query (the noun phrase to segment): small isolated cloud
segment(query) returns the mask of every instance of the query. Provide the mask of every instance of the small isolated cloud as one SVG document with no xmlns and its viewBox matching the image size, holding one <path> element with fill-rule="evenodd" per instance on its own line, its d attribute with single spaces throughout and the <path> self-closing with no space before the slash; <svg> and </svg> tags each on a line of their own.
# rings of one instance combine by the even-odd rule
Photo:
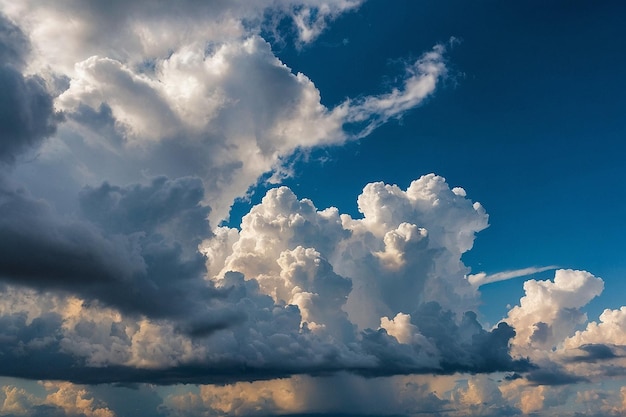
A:
<svg viewBox="0 0 626 417">
<path fill-rule="evenodd" d="M 537 368 L 531 370 L 521 379 L 516 379 L 516 384 L 529 384 L 536 387 L 559 386 L 567 386 L 583 382 L 591 384 L 607 378 L 618 378 L 626 375 L 625 344 L 621 310 L 605 310 L 600 317 L 600 322 L 588 321 L 587 315 L 582 311 L 583 307 L 602 292 L 604 285 L 602 280 L 585 271 L 565 270 L 556 270 L 554 280 L 541 281 L 529 280 L 524 283 L 525 295 L 520 300 L 520 304 L 510 310 L 505 321 L 516 329 L 516 335 L 511 341 L 511 352 L 514 357 L 528 357 Z M 554 390 L 545 388 L 544 394 Z"/>
<path fill-rule="evenodd" d="M 532 267 L 515 270 L 505 271 L 493 274 L 487 274 L 483 272 L 475 274 L 469 274 L 467 277 L 468 281 L 475 287 L 479 287 L 486 284 L 507 280 L 515 278 L 523 277 L 547 271 L 557 269 L 560 267 L 552 265 L 553 266 L 539 267 Z"/>
<path fill-rule="evenodd" d="M 599 321 L 593 321 L 587 324 L 586 329 L 577 331 L 576 333 L 566 340 L 566 347 L 577 347 L 585 345 L 593 345 L 606 343 L 616 345 L 626 345 L 626 305 L 617 310 L 605 309 L 599 318 Z"/>
</svg>

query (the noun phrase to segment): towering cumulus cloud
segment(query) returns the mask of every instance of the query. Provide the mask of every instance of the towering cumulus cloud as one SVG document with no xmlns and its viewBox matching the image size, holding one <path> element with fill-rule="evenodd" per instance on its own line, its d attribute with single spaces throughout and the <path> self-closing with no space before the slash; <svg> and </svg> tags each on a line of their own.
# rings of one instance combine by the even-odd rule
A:
<svg viewBox="0 0 626 417">
<path fill-rule="evenodd" d="M 449 372 L 461 369 L 474 370 L 524 368 L 522 363 L 512 363 L 506 345 L 515 332 L 505 323 L 491 332 L 484 331 L 471 311 L 477 301 L 477 294 L 465 279 L 466 269 L 460 261 L 460 255 L 472 247 L 475 232 L 487 227 L 487 215 L 479 203 L 472 204 L 461 189 L 450 190 L 442 177 L 428 175 L 412 183 L 406 192 L 395 186 L 376 183 L 367 185 L 358 200 L 364 219 L 354 219 L 332 208 L 318 211 L 310 200 L 299 200 L 286 186 L 272 190 L 242 220 L 241 231 L 218 227 L 215 238 L 205 241 L 203 249 L 208 259 L 208 270 L 217 287 L 228 286 L 234 270 L 259 287 L 259 292 L 271 296 L 275 304 L 297 306 L 300 313 L 300 327 L 313 335 L 334 341 L 356 342 L 361 350 L 384 364 L 383 369 L 366 371 L 374 374 L 413 368 L 413 372 Z"/>
</svg>

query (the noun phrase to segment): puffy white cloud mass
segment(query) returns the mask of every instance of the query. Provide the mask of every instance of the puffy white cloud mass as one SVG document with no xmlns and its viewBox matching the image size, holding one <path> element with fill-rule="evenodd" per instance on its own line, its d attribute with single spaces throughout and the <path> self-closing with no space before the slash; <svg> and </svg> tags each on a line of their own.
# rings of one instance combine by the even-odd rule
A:
<svg viewBox="0 0 626 417">
<path fill-rule="evenodd" d="M 169 5 L 119 2 L 105 7 L 81 2 L 3 4 L 3 54 L 20 84 L 38 86 L 41 91 L 22 90 L 23 102 L 42 104 L 22 111 L 33 114 L 14 126 L 32 128 L 16 135 L 3 154 L 10 163 L 59 128 L 58 133 L 39 148 L 33 162 L 42 171 L 34 178 L 16 164 L 17 177 L 37 191 L 47 174 L 67 180 L 49 203 L 36 197 L 8 175 L 2 175 L 0 276 L 2 280 L 2 359 L 5 375 L 82 382 L 213 382 L 343 370 L 370 375 L 457 371 L 523 370 L 528 364 L 511 360 L 506 345 L 515 332 L 505 324 L 489 333 L 476 320 L 477 293 L 467 282 L 460 256 L 471 248 L 475 233 L 487 226 L 487 215 L 479 204 L 472 204 L 460 188 L 451 190 L 442 178 L 431 174 L 416 181 L 406 190 L 380 183 L 367 185 L 358 202 L 364 219 L 354 219 L 331 208 L 319 212 L 310 200 L 300 200 L 286 187 L 274 189 L 244 219 L 240 230 L 208 227 L 207 217 L 214 221 L 224 218 L 232 201 L 267 171 L 281 172 L 281 161 L 296 150 L 361 138 L 381 124 L 422 103 L 446 72 L 441 45 L 409 65 L 400 85 L 385 94 L 349 99 L 331 108 L 322 105 L 318 89 L 305 74 L 295 74 L 275 56 L 261 32 L 285 17 L 293 18 L 302 43 L 313 40 L 328 21 L 358 6 L 358 1 L 318 3 L 269 2 L 249 8 L 237 3 L 183 3 L 175 19 Z M 69 40 L 62 50 L 49 43 L 53 35 Z M 59 34 L 59 18 L 73 22 Z M 48 122 L 45 129 L 27 121 Z"/>
<path fill-rule="evenodd" d="M 589 322 L 583 309 L 592 299 L 600 294 L 604 287 L 604 281 L 585 271 L 575 270 L 557 270 L 553 280 L 529 280 L 524 283 L 525 294 L 520 300 L 520 304 L 512 308 L 504 320 L 516 329 L 516 335 L 511 341 L 511 353 L 515 356 L 526 356 L 537 366 L 522 378 L 518 374 L 501 386 L 502 393 L 525 414 L 560 406 L 573 401 L 582 405 L 589 415 L 620 415 L 624 411 L 620 393 L 612 390 L 612 384 L 623 384 L 623 376 L 626 369 L 626 351 L 624 340 L 625 333 L 623 308 L 616 310 L 605 310 L 600 317 L 600 322 Z M 577 393 L 570 386 L 577 383 L 584 386 L 587 391 Z M 601 386 L 608 381 L 608 387 Z"/>
<path fill-rule="evenodd" d="M 277 58 L 262 33 L 276 29 L 282 20 L 291 19 L 298 31 L 300 42 L 310 42 L 323 30 L 327 22 L 360 5 L 360 0 L 227 2 L 115 2 L 104 5 L 67 0 L 53 3 L 34 1 L 2 3 L 4 12 L 21 25 L 30 39 L 34 53 L 29 56 L 27 70 L 43 77 L 57 96 L 54 103 L 67 119 L 54 146 L 41 149 L 42 164 L 56 173 L 60 170 L 67 172 L 67 160 L 77 160 L 68 182 L 77 190 L 86 183 L 96 185 L 104 178 L 117 183 L 138 181 L 147 175 L 200 176 L 206 190 L 204 202 L 212 207 L 211 220 L 216 223 L 225 218 L 234 199 L 243 196 L 262 174 L 272 171 L 276 179 L 289 173 L 282 165 L 284 159 L 297 151 L 363 137 L 390 118 L 400 117 L 433 93 L 440 79 L 446 75 L 443 46 L 438 45 L 408 66 L 399 84 L 388 93 L 345 100 L 332 108 L 322 104 L 320 92 L 305 74 L 295 73 Z M 70 21 L 71 25 L 60 25 L 58 21 Z"/>
<path fill-rule="evenodd" d="M 546 352 L 557 346 L 580 325 L 585 323 L 588 319 L 580 309 L 602 292 L 604 285 L 602 280 L 585 271 L 557 270 L 553 281 L 547 280 L 543 281 L 529 280 L 524 283 L 525 296 L 521 298 L 519 306 L 515 306 L 509 311 L 507 321 L 517 330 L 513 345 L 521 352 L 528 354 L 535 350 Z"/>
<path fill-rule="evenodd" d="M 309 264 L 318 269 L 328 261 L 333 267 L 333 272 L 351 280 L 352 290 L 347 298 L 345 310 L 352 321 L 362 328 L 376 328 L 382 317 L 394 318 L 398 313 L 413 313 L 418 306 L 436 302 L 443 308 L 461 314 L 476 307 L 479 295 L 463 277 L 467 271 L 459 257 L 473 246 L 474 234 L 487 226 L 488 216 L 479 203 L 473 203 L 457 191 L 450 190 L 444 179 L 435 175 L 427 175 L 412 183 L 407 190 L 381 183 L 368 184 L 358 199 L 358 207 L 364 218 L 354 219 L 347 215 L 340 215 L 335 208 L 318 211 L 310 200 L 300 200 L 286 187 L 270 190 L 259 205 L 255 206 L 242 220 L 241 230 L 218 228 L 214 239 L 205 242 L 203 251 L 207 253 L 209 274 L 218 282 L 227 271 L 236 271 L 258 280 L 263 291 L 274 297 L 275 301 L 289 303 L 295 294 L 311 291 L 312 279 L 303 280 L 298 273 L 308 268 L 302 257 L 317 258 Z M 225 263 L 221 270 L 214 267 L 218 259 Z M 335 287 L 333 294 L 344 294 Z"/>
</svg>

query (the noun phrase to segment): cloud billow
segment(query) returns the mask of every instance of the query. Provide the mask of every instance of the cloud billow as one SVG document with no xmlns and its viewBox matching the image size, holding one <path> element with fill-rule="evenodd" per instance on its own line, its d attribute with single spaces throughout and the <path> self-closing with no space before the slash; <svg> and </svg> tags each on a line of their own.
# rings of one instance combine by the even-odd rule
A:
<svg viewBox="0 0 626 417">
<path fill-rule="evenodd" d="M 430 270 L 436 267 L 459 268 L 455 279 L 464 280 L 463 268 L 450 259 L 470 247 L 474 229 L 484 228 L 482 208 L 447 187 L 443 179 L 431 175 L 414 182 L 407 191 L 382 187 L 396 197 L 373 196 L 369 185 L 359 199 L 365 218 L 358 220 L 339 214 L 335 208 L 320 211 L 308 200 L 298 200 L 288 188 L 273 189 L 244 219 L 241 231 L 218 227 L 215 236 L 206 238 L 208 207 L 202 205 L 203 190 L 198 178 L 157 178 L 147 185 L 113 186 L 109 184 L 84 189 L 79 199 L 85 220 L 67 225 L 31 199 L 14 197 L 23 207 L 7 214 L 6 218 L 23 217 L 20 225 L 39 218 L 38 232 L 49 235 L 49 246 L 61 249 L 60 238 L 78 245 L 57 254 L 55 262 L 31 257 L 28 263 L 12 256 L 13 267 L 2 272 L 6 287 L 0 316 L 22 332 L 5 334 L 4 359 L 10 361 L 20 352 L 23 371 L 9 366 L 5 375 L 44 379 L 66 379 L 76 382 L 220 383 L 308 374 L 316 375 L 344 371 L 371 377 L 405 374 L 512 371 L 526 371 L 530 363 L 510 358 L 507 345 L 516 332 L 504 323 L 492 331 L 485 331 L 470 311 L 458 316 L 442 296 L 438 302 L 422 294 L 437 278 Z M 371 327 L 354 321 L 359 312 L 349 302 L 361 280 L 397 280 L 387 291 L 410 291 L 414 302 L 395 303 L 392 298 L 375 301 L 373 293 L 357 293 L 358 297 L 380 315 Z M 51 254 L 50 250 L 33 246 L 46 241 L 17 227 L 11 233 L 22 233 L 23 248 L 17 247 L 13 251 Z M 449 211 L 466 216 L 454 225 L 439 223 L 439 215 Z M 354 266 L 366 261 L 376 274 L 364 278 Z M 42 357 L 55 358 L 56 366 L 42 369 L 36 365 Z M 440 227 L 464 230 L 455 241 Z M 405 226 L 419 218 L 428 229 Z M 116 255 L 112 250 L 124 241 L 128 249 Z M 200 247 L 206 258 L 191 250 L 205 236 Z M 411 245 L 415 231 L 420 230 L 417 247 Z M 453 288 L 446 286 L 438 288 L 431 297 Z M 423 262 L 426 267 L 416 270 L 413 261 Z M 84 252 L 86 263 L 73 255 Z M 441 206 L 432 202 L 446 200 L 451 204 Z M 37 265 L 48 274 L 32 270 Z M 410 280 L 423 282 L 415 287 Z M 449 294 L 458 303 L 459 295 Z"/>
</svg>

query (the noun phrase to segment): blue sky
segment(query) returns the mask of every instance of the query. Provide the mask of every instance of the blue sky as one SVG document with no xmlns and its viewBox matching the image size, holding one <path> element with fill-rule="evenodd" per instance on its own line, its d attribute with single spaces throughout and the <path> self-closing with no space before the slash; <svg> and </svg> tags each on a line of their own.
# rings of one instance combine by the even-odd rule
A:
<svg viewBox="0 0 626 417">
<path fill-rule="evenodd" d="M 625 4 L 615 1 L 508 1 L 261 0 L 85 3 L 76 0 L 0 2 L 0 416 L 350 416 L 472 415 L 621 416 L 626 410 L 625 218 L 626 206 L 624 153 L 626 70 Z"/>
</svg>

